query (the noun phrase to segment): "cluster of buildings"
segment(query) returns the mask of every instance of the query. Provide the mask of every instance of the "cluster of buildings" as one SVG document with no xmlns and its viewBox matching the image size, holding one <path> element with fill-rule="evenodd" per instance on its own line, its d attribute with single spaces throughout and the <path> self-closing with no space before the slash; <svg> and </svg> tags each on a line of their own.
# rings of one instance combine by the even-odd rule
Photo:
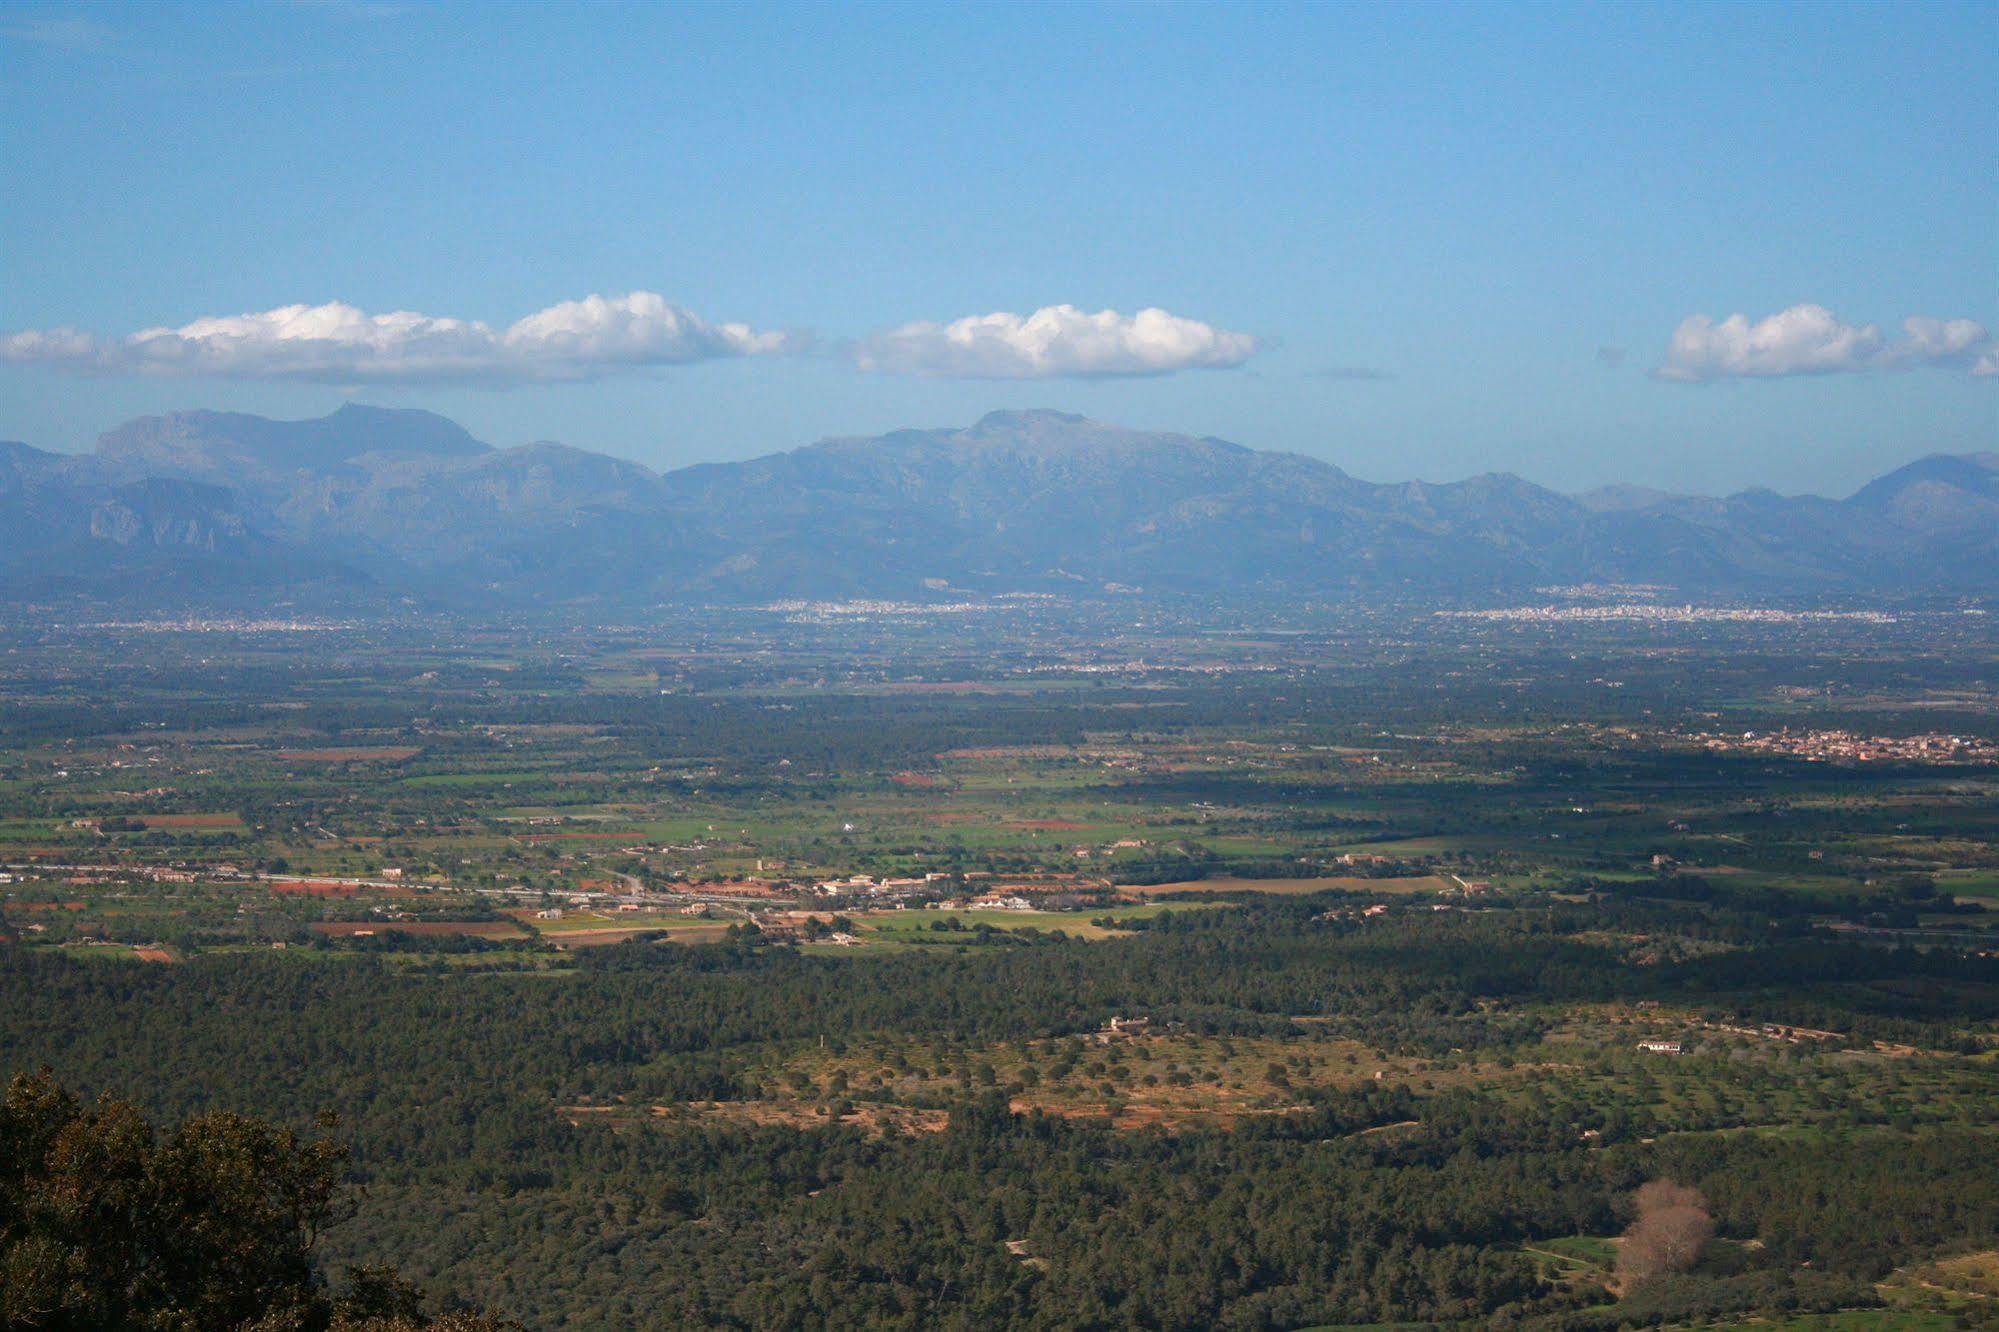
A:
<svg viewBox="0 0 1999 1332">
<path fill-rule="evenodd" d="M 939 904 L 946 909 L 963 909 L 1017 911 L 1031 911 L 1037 909 L 1035 901 L 1018 894 L 989 894 L 984 896 L 966 899 L 957 899 Z"/>
<path fill-rule="evenodd" d="M 77 628 L 155 633 L 267 633 L 328 632 L 355 628 L 354 622 L 284 618 L 203 618 L 187 617 L 126 621 L 107 621 L 79 624 Z"/>
<path fill-rule="evenodd" d="M 1326 922 L 1375 918 L 1387 915 L 1390 909 L 1386 903 L 1374 903 L 1364 907 L 1354 906 L 1332 908 L 1317 914 L 1313 919 Z"/>
<path fill-rule="evenodd" d="M 1093 1034 L 1097 1044 L 1106 1045 L 1119 1040 L 1130 1040 L 1151 1034 L 1152 1023 L 1150 1017 L 1136 1017 L 1128 1018 L 1113 1014 L 1105 1026 Z"/>
<path fill-rule="evenodd" d="M 1001 607 L 989 601 L 917 602 L 865 599 L 842 601 L 813 601 L 801 599 L 782 599 L 762 606 L 765 611 L 786 616 L 790 622 L 807 623 L 887 617 L 908 617 L 946 614 L 955 615 L 993 611 Z"/>
<path fill-rule="evenodd" d="M 815 896 L 831 899 L 841 898 L 903 900 L 934 890 L 935 885 L 953 877 L 947 873 L 933 872 L 917 877 L 893 878 L 878 878 L 864 874 L 856 874 L 843 878 L 820 881 L 812 885 L 811 890 Z"/>
<path fill-rule="evenodd" d="M 1885 761 L 1955 764 L 1999 761 L 1999 743 L 1980 738 L 1932 733 L 1903 737 L 1863 736 L 1841 730 L 1792 730 L 1785 728 L 1770 732 L 1696 733 L 1689 739 L 1714 753 L 1771 755 L 1815 761 L 1854 762 Z"/>
<path fill-rule="evenodd" d="M 1818 611 L 1624 603 L 1607 605 L 1514 607 L 1477 610 L 1449 610 L 1434 612 L 1441 617 L 1493 621 L 1560 622 L 1633 621 L 1668 623 L 1756 623 L 1783 624 L 1837 621 L 1882 624 L 1896 624 L 1895 616 L 1873 611 Z"/>
</svg>

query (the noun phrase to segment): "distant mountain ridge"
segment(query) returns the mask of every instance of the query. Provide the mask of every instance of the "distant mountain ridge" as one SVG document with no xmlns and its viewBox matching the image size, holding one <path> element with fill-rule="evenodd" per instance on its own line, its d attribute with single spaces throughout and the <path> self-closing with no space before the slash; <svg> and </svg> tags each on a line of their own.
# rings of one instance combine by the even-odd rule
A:
<svg viewBox="0 0 1999 1332">
<path fill-rule="evenodd" d="M 903 430 L 872 438 L 836 438 L 742 462 L 701 464 L 660 475 L 638 464 L 550 442 L 497 450 L 430 412 L 348 406 L 322 419 L 292 422 L 201 410 L 137 419 L 105 434 L 91 455 L 62 455 L 0 442 L 0 576 L 13 599 L 121 588 L 141 573 L 180 594 L 366 588 L 448 604 L 730 602 L 801 596 L 939 597 L 1041 591 L 1075 594 L 1512 597 L 1548 582 L 1644 582 L 1699 595 L 1858 593 L 1883 596 L 1999 593 L 1999 454 L 1932 455 L 1882 476 L 1843 501 L 1754 490 L 1716 499 L 1615 486 L 1573 497 L 1500 473 L 1445 484 L 1365 482 L 1319 459 L 1187 435 L 1136 431 L 1054 411 L 998 411 L 963 429 Z"/>
</svg>

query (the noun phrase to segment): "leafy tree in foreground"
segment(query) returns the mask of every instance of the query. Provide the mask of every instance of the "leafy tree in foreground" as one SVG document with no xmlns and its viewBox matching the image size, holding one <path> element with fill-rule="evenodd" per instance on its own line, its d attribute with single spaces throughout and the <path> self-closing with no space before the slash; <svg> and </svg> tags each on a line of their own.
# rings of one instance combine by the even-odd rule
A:
<svg viewBox="0 0 1999 1332">
<path fill-rule="evenodd" d="M 330 1297 L 310 1258 L 314 1237 L 331 1213 L 344 1161 L 344 1151 L 327 1140 L 303 1141 L 288 1129 L 226 1112 L 196 1116 L 162 1135 L 131 1104 L 108 1098 L 86 1108 L 45 1074 L 15 1077 L 0 1100 L 0 1329 L 45 1332 L 208 1332 L 212 1329 L 255 1329 L 259 1332 L 398 1332 L 426 1327 L 442 1332 L 498 1332 L 503 1324 L 474 1316 L 424 1317 L 417 1292 L 382 1270 L 353 1271 L 348 1296 Z"/>
</svg>

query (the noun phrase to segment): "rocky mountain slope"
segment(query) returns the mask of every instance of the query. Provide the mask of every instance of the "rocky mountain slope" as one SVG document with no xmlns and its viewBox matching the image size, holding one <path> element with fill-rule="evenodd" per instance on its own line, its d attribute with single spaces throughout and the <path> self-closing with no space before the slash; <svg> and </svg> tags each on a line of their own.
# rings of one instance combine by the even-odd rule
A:
<svg viewBox="0 0 1999 1332">
<path fill-rule="evenodd" d="M 0 572 L 16 597 L 145 574 L 185 589 L 282 590 L 303 581 L 453 602 L 759 600 L 788 596 L 905 597 L 1035 591 L 1099 594 L 1508 596 L 1548 582 L 1644 582 L 1695 595 L 1999 592 L 1999 455 L 1930 456 L 1881 477 L 1844 501 L 1752 491 L 1719 499 L 1619 487 L 1570 497 L 1501 473 L 1446 484 L 1365 482 L 1324 461 L 1193 436 L 1139 432 L 1050 411 L 992 413 L 970 427 L 832 440 L 744 462 L 695 466 L 668 473 L 554 443 L 495 450 L 434 414 L 350 406 L 317 421 L 283 422 L 239 414 L 192 412 L 136 420 L 106 434 L 91 455 L 69 456 L 0 443 Z"/>
</svg>

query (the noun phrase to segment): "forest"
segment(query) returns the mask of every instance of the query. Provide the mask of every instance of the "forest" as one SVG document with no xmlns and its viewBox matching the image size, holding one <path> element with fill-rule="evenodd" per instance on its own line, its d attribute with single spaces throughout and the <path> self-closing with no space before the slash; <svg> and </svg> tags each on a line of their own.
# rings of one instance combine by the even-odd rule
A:
<svg viewBox="0 0 1999 1332">
<path fill-rule="evenodd" d="M 1999 1069 L 1961 1035 L 1999 1020 L 1999 961 L 1795 937 L 1759 940 L 1754 920 L 1708 903 L 1519 909 L 1476 916 L 1420 911 L 1377 924 L 1318 920 L 1324 901 L 1291 898 L 1229 911 L 1175 912 L 1125 942 L 833 959 L 753 942 L 700 948 L 631 943 L 592 951 L 570 975 L 419 973 L 364 957 L 226 956 L 172 968 L 133 968 L 14 952 L 5 958 L 0 1050 L 11 1067 L 57 1066 L 80 1089 L 117 1089 L 167 1118 L 237 1108 L 306 1128 L 330 1110 L 361 1189 L 323 1239 L 328 1258 L 393 1264 L 426 1285 L 535 1325 L 1293 1327 L 1404 1320 L 1616 1327 L 1633 1318 L 1628 1302 L 1603 1311 L 1604 1287 L 1549 1272 L 1539 1242 L 1624 1230 L 1641 1184 L 1668 1178 L 1706 1197 L 1732 1259 L 1644 1286 L 1650 1322 L 1728 1310 L 1846 1308 L 1880 1303 L 1873 1282 L 1957 1246 L 1999 1239 L 1999 1204 L 1986 1149 Z M 1229 1128 L 1119 1129 L 1117 1088 L 1094 1116 L 1015 1110 L 1026 1083 L 1073 1076 L 1058 1042 L 1096 1032 L 1111 1012 L 1140 1012 L 1185 1044 L 1267 1040 L 1307 1058 L 1338 1038 L 1477 1075 L 1435 1088 L 1287 1074 L 1286 1106 Z M 1839 1031 L 1836 1047 L 1804 1056 L 1726 1040 L 1653 1069 L 1608 1044 L 1561 1050 L 1565 1067 L 1538 1070 L 1565 1015 L 1608 1002 Z M 866 1084 L 774 1092 L 748 1054 L 878 1051 L 891 1044 L 952 1066 L 929 1099 L 944 1113 L 935 1132 L 869 1132 Z M 780 1094 L 815 1102 L 816 1127 L 715 1121 L 666 1112 L 600 1121 L 553 1107 L 752 1103 Z M 1727 950 L 1636 968 L 1623 936 L 1726 942 Z M 981 1080 L 981 1052 L 1025 1046 L 1032 1054 L 1005 1086 Z"/>
<path fill-rule="evenodd" d="M 1097 624 L 1063 626 L 1029 606 L 1008 626 L 731 614 L 652 631 L 413 623 L 298 630 L 23 627 L 0 676 L 0 1067 L 22 1109 L 0 1226 L 14 1326 L 260 1326 L 373 1326 L 949 1328 L 1815 1327 L 1848 1331 L 1990 1325 L 1999 1302 L 1999 1190 L 1990 1164 L 1999 1080 L 1999 734 L 1991 644 L 1953 617 L 1767 627 L 1505 627 L 1416 616 L 1290 620 L 1255 634 L 1166 615 L 1112 656 Z M 188 1172 L 183 1140 L 226 1141 L 297 1186 L 267 1280 L 248 1294 L 159 1281 L 94 1306 L 52 1273 L 167 1244 L 157 1206 L 196 1203 L 237 1168 Z M 91 1226 L 52 1202 L 96 1186 L 55 1143 L 112 1135 L 144 1190 L 106 1194 Z"/>
</svg>

